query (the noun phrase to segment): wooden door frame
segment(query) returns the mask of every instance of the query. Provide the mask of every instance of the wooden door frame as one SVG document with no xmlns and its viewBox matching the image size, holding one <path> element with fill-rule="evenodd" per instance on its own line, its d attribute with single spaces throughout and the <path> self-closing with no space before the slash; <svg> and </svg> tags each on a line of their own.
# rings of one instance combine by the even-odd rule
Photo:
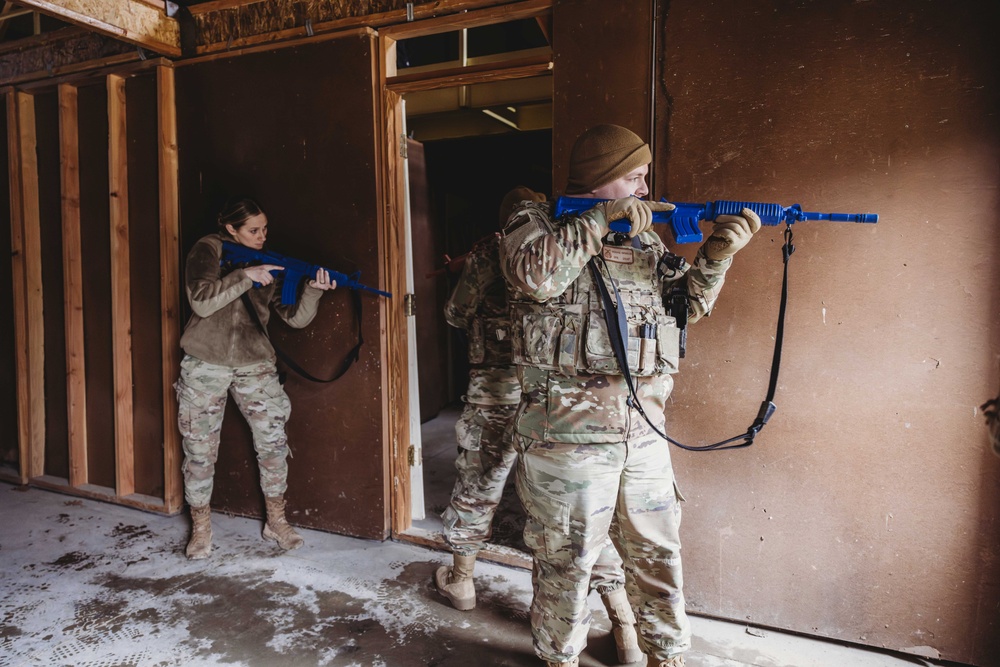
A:
<svg viewBox="0 0 1000 667">
<path fill-rule="evenodd" d="M 379 30 L 379 65 L 380 135 L 383 141 L 380 181 L 384 189 L 384 212 L 381 239 L 385 241 L 383 258 L 388 286 L 404 295 L 405 285 L 404 211 L 406 206 L 402 165 L 406 143 L 401 131 L 403 122 L 402 97 L 405 93 L 535 76 L 551 72 L 552 58 L 521 58 L 479 66 L 398 75 L 396 69 L 396 44 L 399 40 L 529 18 L 546 17 L 551 14 L 553 0 L 527 0 L 523 2 L 409 23 L 393 25 Z M 404 534 L 411 526 L 409 409 L 407 400 L 408 358 L 405 315 L 401 298 L 386 322 L 384 381 L 386 392 L 387 417 L 384 423 L 386 441 L 390 443 L 391 517 L 391 534 L 393 538 L 440 548 L 445 546 L 443 541 Z M 524 565 L 524 558 L 496 556 L 493 560 L 510 560 L 513 564 Z"/>
</svg>

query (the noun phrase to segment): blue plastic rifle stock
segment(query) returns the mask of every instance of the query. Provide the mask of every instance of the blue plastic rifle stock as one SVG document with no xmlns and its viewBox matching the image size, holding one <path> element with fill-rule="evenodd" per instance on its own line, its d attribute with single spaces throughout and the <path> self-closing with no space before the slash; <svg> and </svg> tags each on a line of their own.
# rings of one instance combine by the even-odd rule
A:
<svg viewBox="0 0 1000 667">
<path fill-rule="evenodd" d="M 743 208 L 749 208 L 757 214 L 764 226 L 775 226 L 783 223 L 792 224 L 796 222 L 817 221 L 877 223 L 879 215 L 870 213 L 824 213 L 803 211 L 799 203 L 785 208 L 779 204 L 722 200 L 714 200 L 703 204 L 674 202 L 675 209 L 671 211 L 653 211 L 653 223 L 670 224 L 677 243 L 690 243 L 702 241 L 703 237 L 698 225 L 701 220 L 713 221 L 720 215 L 739 215 Z M 555 204 L 554 218 L 569 214 L 579 215 L 604 200 L 588 198 L 560 197 Z M 630 230 L 630 222 L 626 219 L 612 221 L 609 226 L 612 231 L 626 233 Z"/>
<path fill-rule="evenodd" d="M 391 298 L 391 293 L 359 283 L 360 272 L 348 275 L 300 260 L 284 256 L 270 251 L 258 250 L 233 242 L 223 241 L 222 263 L 228 262 L 251 265 L 268 264 L 284 267 L 285 278 L 282 286 L 281 303 L 289 306 L 296 302 L 298 287 L 303 278 L 314 277 L 318 270 L 325 269 L 336 283 L 338 287 L 346 287 L 355 290 L 363 290 Z M 283 272 L 272 269 L 271 274 L 278 274 Z"/>
</svg>

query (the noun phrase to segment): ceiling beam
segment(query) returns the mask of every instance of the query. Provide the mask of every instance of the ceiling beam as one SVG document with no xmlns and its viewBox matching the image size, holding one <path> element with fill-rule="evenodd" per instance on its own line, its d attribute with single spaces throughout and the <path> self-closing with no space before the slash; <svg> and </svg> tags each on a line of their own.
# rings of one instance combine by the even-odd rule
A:
<svg viewBox="0 0 1000 667">
<path fill-rule="evenodd" d="M 176 20 L 167 16 L 165 8 L 159 8 L 144 0 L 18 0 L 18 4 L 112 37 L 164 55 L 181 56 L 179 26 Z"/>
</svg>

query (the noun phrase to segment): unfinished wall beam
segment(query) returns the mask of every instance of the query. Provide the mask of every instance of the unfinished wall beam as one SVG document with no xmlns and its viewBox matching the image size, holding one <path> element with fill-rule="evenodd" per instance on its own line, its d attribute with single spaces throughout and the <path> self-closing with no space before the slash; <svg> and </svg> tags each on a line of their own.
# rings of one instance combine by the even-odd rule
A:
<svg viewBox="0 0 1000 667">
<path fill-rule="evenodd" d="M 125 79 L 121 76 L 113 74 L 107 76 L 107 91 L 109 134 L 109 170 L 112 338 L 115 410 L 116 492 L 119 497 L 131 495 L 135 492 L 134 477 L 134 439 L 130 288 L 130 254 L 129 239 L 126 111 Z"/>
<path fill-rule="evenodd" d="M 180 298 L 178 275 L 179 259 L 179 189 L 175 81 L 173 67 L 157 66 L 158 150 L 160 236 L 160 283 L 163 397 L 164 501 L 167 511 L 173 512 L 181 508 L 183 501 L 183 483 L 181 475 L 181 448 L 176 419 L 177 402 L 172 383 L 179 372 Z"/>
<path fill-rule="evenodd" d="M 176 20 L 167 16 L 165 9 L 156 8 L 145 2 L 136 0 L 18 0 L 19 5 L 36 9 L 41 12 L 111 37 L 169 56 L 180 56 L 180 29 Z"/>
<path fill-rule="evenodd" d="M 61 215 L 66 356 L 69 482 L 70 486 L 77 487 L 89 482 L 86 411 L 86 375 L 84 333 L 81 224 L 79 162 L 78 96 L 76 86 L 61 84 L 58 89 L 61 191 Z"/>
<path fill-rule="evenodd" d="M 44 408 L 44 327 L 42 296 L 41 244 L 34 97 L 16 90 L 8 95 L 8 126 L 13 280 L 16 353 L 20 474 L 23 482 L 44 474 L 45 417 Z"/>
</svg>

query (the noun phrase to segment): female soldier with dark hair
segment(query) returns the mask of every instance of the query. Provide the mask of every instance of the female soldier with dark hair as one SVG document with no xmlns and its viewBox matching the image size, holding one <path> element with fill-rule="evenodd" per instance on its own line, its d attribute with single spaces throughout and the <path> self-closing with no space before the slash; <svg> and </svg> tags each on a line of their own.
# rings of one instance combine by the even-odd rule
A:
<svg viewBox="0 0 1000 667">
<path fill-rule="evenodd" d="M 197 241 L 186 259 L 185 288 L 193 313 L 179 342 L 185 352 L 176 386 L 179 407 L 178 420 L 185 455 L 183 470 L 186 502 L 190 505 L 193 527 L 186 554 L 189 559 L 206 559 L 211 552 L 210 501 L 227 394 L 231 395 L 251 428 L 260 471 L 260 484 L 265 496 L 267 519 L 262 534 L 285 550 L 299 548 L 304 542 L 284 517 L 288 449 L 285 425 L 292 407 L 277 375 L 274 350 L 265 334 L 251 316 L 248 308 L 253 307 L 262 326 L 267 327 L 271 307 L 290 327 L 303 328 L 314 319 L 322 292 L 337 287 L 323 269 L 303 288 L 294 306 L 280 303 L 282 273 L 276 278 L 270 272 L 284 267 L 269 265 L 236 268 L 227 272 L 222 267 L 223 240 L 260 250 L 267 237 L 267 217 L 253 200 L 241 199 L 229 202 L 218 216 L 218 233 L 208 235 Z"/>
</svg>

